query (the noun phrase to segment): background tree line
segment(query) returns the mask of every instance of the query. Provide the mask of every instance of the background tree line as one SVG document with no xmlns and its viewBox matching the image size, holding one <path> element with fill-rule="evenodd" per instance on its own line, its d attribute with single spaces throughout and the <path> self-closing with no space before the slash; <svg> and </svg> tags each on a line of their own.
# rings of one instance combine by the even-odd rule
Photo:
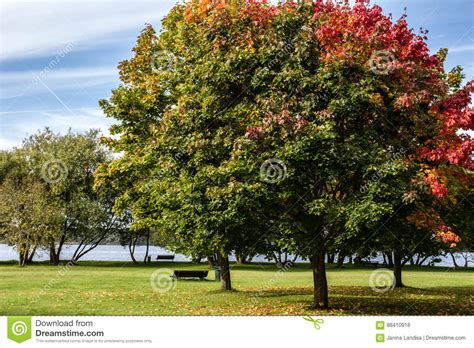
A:
<svg viewBox="0 0 474 348">
<path fill-rule="evenodd" d="M 228 256 L 233 252 L 244 257 L 257 254 L 272 255 L 290 253 L 310 260 L 314 277 L 314 304 L 318 307 L 328 307 L 328 291 L 325 270 L 328 255 L 371 254 L 374 250 L 383 251 L 393 268 L 397 286 L 402 286 L 402 266 L 416 254 L 419 262 L 429 255 L 470 243 L 472 212 L 472 139 L 465 131 L 473 129 L 473 112 L 470 106 L 472 83 L 462 86 L 463 75 L 460 66 L 448 72 L 444 69 L 446 50 L 431 54 L 426 43 L 426 31 L 417 35 L 408 27 L 405 16 L 396 21 L 383 14 L 381 8 L 358 0 L 355 6 L 327 1 L 289 2 L 273 5 L 265 1 L 229 1 L 196 0 L 176 5 L 164 19 L 158 35 L 150 24 L 142 31 L 133 50 L 133 57 L 119 64 L 120 86 L 113 90 L 111 98 L 100 102 L 106 115 L 119 121 L 110 130 L 116 137 L 103 139 L 103 143 L 124 156 L 98 167 L 96 186 L 112 187 L 118 196 L 115 207 L 119 211 L 131 210 L 134 228 L 150 229 L 154 235 L 167 240 L 171 250 L 193 256 L 216 255 L 222 271 L 222 289 L 231 290 Z"/>
<path fill-rule="evenodd" d="M 73 243 L 77 246 L 70 261 L 75 262 L 105 240 L 113 235 L 127 231 L 130 219 L 127 215 L 118 216 L 112 212 L 115 198 L 114 192 L 93 189 L 93 173 L 100 164 L 111 160 L 111 155 L 98 141 L 98 130 L 92 130 L 83 134 L 77 134 L 70 131 L 64 135 L 56 134 L 48 129 L 26 138 L 22 146 L 9 151 L 2 151 L 0 165 L 0 192 L 1 196 L 0 235 L 9 244 L 14 246 L 19 254 L 19 262 L 22 266 L 31 261 L 36 252 L 48 251 L 51 263 L 56 264 L 60 263 L 62 248 L 69 243 Z"/>
<path fill-rule="evenodd" d="M 353 6 L 322 1 L 312 3 L 290 2 L 272 5 L 264 1 L 229 1 L 195 0 L 176 5 L 165 18 L 159 35 L 149 24 L 140 34 L 131 59 L 119 63 L 120 85 L 100 104 L 105 114 L 118 122 L 109 129 L 113 137 L 102 137 L 98 146 L 97 134 L 57 136 L 48 131 L 27 139 L 22 148 L 2 154 L 2 195 L 26 191 L 3 203 L 2 235 L 19 250 L 23 265 L 37 248 L 49 248 L 52 263 L 58 263 L 63 243 L 74 239 L 87 247 L 76 255 L 82 255 L 103 240 L 105 231 L 121 231 L 122 241 L 133 252 L 139 235 L 199 261 L 203 256 L 220 265 L 222 289 L 232 290 L 228 255 L 236 254 L 241 261 L 263 254 L 285 263 L 289 254 L 309 260 L 313 271 L 315 307 L 329 307 L 325 263 L 354 256 L 368 257 L 379 251 L 393 268 L 397 286 L 402 286 L 402 266 L 407 263 L 421 263 L 429 257 L 456 250 L 472 250 L 473 144 L 468 132 L 474 128 L 471 103 L 472 83 L 462 86 L 462 68 L 445 71 L 446 49 L 431 55 L 427 46 L 425 32 L 414 34 L 403 17 L 396 21 L 383 14 L 381 8 L 359 1 Z M 41 180 L 45 165 L 50 159 L 62 160 L 69 172 L 66 180 Z M 102 145 L 121 156 L 112 158 Z"/>
</svg>

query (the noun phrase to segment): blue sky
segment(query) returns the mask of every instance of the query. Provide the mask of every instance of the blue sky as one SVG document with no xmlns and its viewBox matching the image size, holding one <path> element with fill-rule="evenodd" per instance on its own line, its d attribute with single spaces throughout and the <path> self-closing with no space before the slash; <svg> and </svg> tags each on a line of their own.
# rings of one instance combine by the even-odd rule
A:
<svg viewBox="0 0 474 348">
<path fill-rule="evenodd" d="M 111 89 L 118 85 L 117 63 L 130 57 L 137 35 L 147 22 L 159 29 L 161 19 L 176 2 L 171 0 L 46 0 L 27 1 L 17 0 L 1 0 L 0 8 L 0 150 L 20 145 L 23 138 L 47 126 L 56 131 L 64 132 L 71 128 L 76 131 L 83 131 L 92 128 L 100 128 L 106 135 L 108 127 L 114 121 L 105 117 L 98 105 L 98 99 L 110 97 Z M 434 52 L 443 47 L 450 49 L 447 66 L 463 65 L 467 79 L 474 79 L 474 0 L 379 0 L 374 2 L 382 6 L 386 14 L 391 13 L 397 18 L 407 9 L 409 24 L 418 32 L 420 27 L 429 30 L 429 47 Z"/>
</svg>

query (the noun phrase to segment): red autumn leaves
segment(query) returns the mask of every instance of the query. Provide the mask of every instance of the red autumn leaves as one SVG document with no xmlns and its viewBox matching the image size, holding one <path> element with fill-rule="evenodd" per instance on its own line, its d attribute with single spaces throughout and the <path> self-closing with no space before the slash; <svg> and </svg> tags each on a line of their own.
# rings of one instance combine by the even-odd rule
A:
<svg viewBox="0 0 474 348">
<path fill-rule="evenodd" d="M 370 63 L 377 52 L 384 52 L 389 56 L 384 77 L 387 81 L 396 81 L 397 90 L 390 91 L 392 102 L 391 107 L 405 117 L 416 123 L 420 113 L 427 109 L 428 120 L 423 121 L 435 129 L 418 149 L 417 156 L 411 159 L 422 164 L 420 172 L 423 181 L 436 199 L 444 200 L 449 194 L 447 178 L 444 172 L 451 166 L 463 167 L 468 170 L 474 170 L 473 156 L 474 144 L 470 135 L 465 132 L 474 130 L 474 109 L 470 107 L 473 85 L 470 81 L 465 87 L 453 92 L 445 77 L 442 58 L 438 55 L 431 55 L 427 44 L 426 31 L 417 36 L 408 26 L 404 16 L 396 21 L 385 15 L 379 6 L 368 6 L 367 1 L 357 0 L 354 6 L 334 3 L 328 0 L 316 0 L 312 2 L 313 12 L 310 25 L 313 29 L 319 52 L 319 58 L 325 65 L 334 63 L 365 66 L 370 70 Z M 235 20 L 234 9 L 238 11 L 238 20 L 248 20 L 260 34 L 268 27 L 277 16 L 285 11 L 292 13 L 297 6 L 296 2 L 273 5 L 266 0 L 248 0 L 234 7 L 225 0 L 196 0 L 186 5 L 185 17 L 188 22 L 197 23 L 211 29 L 219 23 Z M 278 125 L 294 129 L 303 127 L 305 122 L 283 110 L 279 115 L 267 115 L 259 126 L 247 128 L 247 137 L 256 138 L 274 125 Z M 433 228 L 443 242 L 452 244 L 458 242 L 458 238 L 453 230 L 441 223 Z M 248 34 L 238 36 L 248 41 L 248 46 L 253 46 L 252 29 L 248 29 Z M 420 140 L 424 137 L 424 126 L 419 124 Z M 380 97 L 379 104 L 386 102 Z"/>
<path fill-rule="evenodd" d="M 433 162 L 440 163 L 447 162 L 451 164 L 462 166 L 467 169 L 474 170 L 474 164 L 472 160 L 472 155 L 474 148 L 472 137 L 465 133 L 474 129 L 474 109 L 469 106 L 471 103 L 471 94 L 474 90 L 472 82 L 469 82 L 464 88 L 451 95 L 437 105 L 432 108 L 432 112 L 440 124 L 439 133 L 436 137 L 427 141 L 425 145 L 420 149 L 419 153 L 421 157 Z"/>
</svg>

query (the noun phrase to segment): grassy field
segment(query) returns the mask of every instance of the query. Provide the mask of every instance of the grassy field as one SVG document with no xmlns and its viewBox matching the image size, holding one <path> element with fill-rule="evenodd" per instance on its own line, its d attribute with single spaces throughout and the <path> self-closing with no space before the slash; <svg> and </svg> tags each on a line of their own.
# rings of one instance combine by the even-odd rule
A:
<svg viewBox="0 0 474 348">
<path fill-rule="evenodd" d="M 474 270 L 425 267 L 405 267 L 403 276 L 406 287 L 381 293 L 372 290 L 369 286 L 369 278 L 373 269 L 347 267 L 339 270 L 329 266 L 328 273 L 331 310 L 325 311 L 311 309 L 312 289 L 312 275 L 308 265 L 299 264 L 285 272 L 279 272 L 275 266 L 266 264 L 232 265 L 232 284 L 235 289 L 232 293 L 219 290 L 219 283 L 214 281 L 214 272 L 210 271 L 207 280 L 181 280 L 170 282 L 167 272 L 176 269 L 209 269 L 206 264 L 198 265 L 183 263 L 164 263 L 148 265 L 134 265 L 130 263 L 110 262 L 81 262 L 67 270 L 61 267 L 42 264 L 35 264 L 22 269 L 16 265 L 0 263 L 0 315 L 305 315 L 464 315 L 474 315 Z M 163 275 L 157 289 L 171 289 L 165 292 L 154 291 L 150 282 L 150 275 L 160 269 Z"/>
</svg>

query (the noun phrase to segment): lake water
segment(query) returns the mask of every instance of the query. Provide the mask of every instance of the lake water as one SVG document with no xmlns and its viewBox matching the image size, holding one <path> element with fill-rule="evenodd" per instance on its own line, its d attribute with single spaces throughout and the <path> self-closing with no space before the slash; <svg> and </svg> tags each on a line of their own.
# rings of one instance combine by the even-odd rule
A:
<svg viewBox="0 0 474 348">
<path fill-rule="evenodd" d="M 128 249 L 119 245 L 100 245 L 85 255 L 79 260 L 100 261 L 131 261 L 130 255 Z M 18 255 L 13 247 L 4 244 L 0 244 L 0 261 L 18 260 Z M 72 257 L 77 245 L 65 245 L 61 254 L 61 259 L 68 260 Z M 149 249 L 149 255 L 151 255 L 152 260 L 156 259 L 156 255 L 173 254 L 173 253 L 159 247 L 155 247 L 151 246 Z M 137 246 L 135 252 L 135 257 L 138 261 L 142 261 L 144 257 L 146 248 L 145 246 Z M 34 261 L 45 261 L 49 260 L 49 253 L 46 251 L 38 251 L 34 258 Z M 443 260 L 435 266 L 453 266 L 452 260 L 450 256 L 446 257 L 439 257 Z M 189 261 L 191 259 L 181 254 L 176 254 L 174 261 Z M 263 256 L 260 255 L 255 257 L 252 261 L 257 262 L 272 262 L 274 261 L 269 261 Z M 376 258 L 372 258 L 372 261 L 383 262 L 383 258 L 380 256 Z M 464 265 L 463 261 L 459 255 L 458 262 L 459 265 Z M 235 261 L 235 257 L 230 256 L 230 261 Z M 297 262 L 306 262 L 299 258 Z M 470 254 L 474 257 L 474 252 Z M 470 267 L 474 266 L 471 262 Z"/>
<path fill-rule="evenodd" d="M 131 261 L 131 259 L 128 247 L 123 247 L 119 245 L 99 245 L 93 250 L 83 256 L 80 260 L 85 261 Z M 0 261 L 14 260 L 18 260 L 18 255 L 14 248 L 5 244 L 0 244 Z M 72 257 L 76 249 L 77 245 L 65 245 L 61 253 L 61 259 L 68 260 Z M 154 260 L 159 253 L 159 255 L 174 254 L 174 253 L 160 247 L 149 246 L 149 254 Z M 136 246 L 134 255 L 137 261 L 142 261 L 145 255 L 146 250 L 146 246 Z M 49 260 L 49 252 L 45 250 L 37 252 L 33 260 L 36 261 L 45 261 Z M 191 259 L 181 254 L 175 254 L 175 258 L 174 261 L 191 261 Z M 261 262 L 268 262 L 263 256 L 258 256 L 252 261 Z M 235 257 L 230 256 L 230 260 L 235 262 Z"/>
</svg>

